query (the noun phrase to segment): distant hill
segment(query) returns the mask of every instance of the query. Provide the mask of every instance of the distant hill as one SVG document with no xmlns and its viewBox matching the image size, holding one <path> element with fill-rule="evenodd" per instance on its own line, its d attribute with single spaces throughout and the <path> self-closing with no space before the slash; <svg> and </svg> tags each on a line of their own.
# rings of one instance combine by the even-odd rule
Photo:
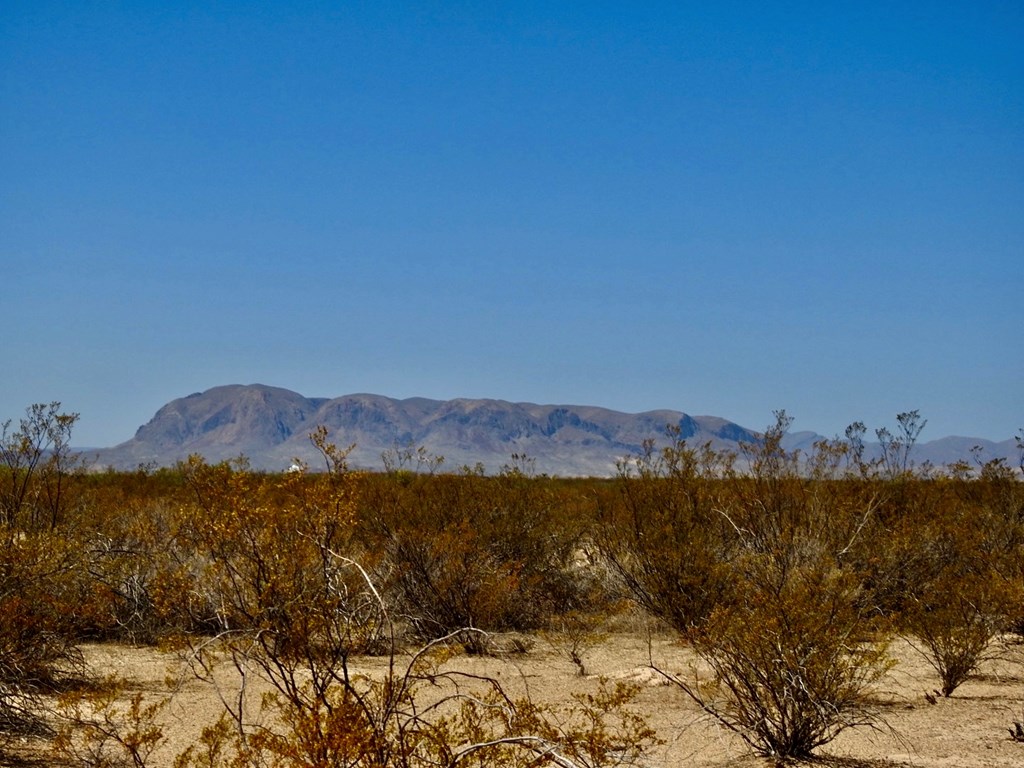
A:
<svg viewBox="0 0 1024 768">
<path fill-rule="evenodd" d="M 715 448 L 737 450 L 740 441 L 757 441 L 758 433 L 716 416 L 692 416 L 672 409 L 630 414 L 593 406 L 543 405 L 486 399 L 431 400 L 423 398 L 395 399 L 375 394 L 352 394 L 334 398 L 309 398 L 286 389 L 256 384 L 222 386 L 177 399 L 163 406 L 131 439 L 112 448 L 89 451 L 86 458 L 97 466 L 128 469 L 143 465 L 169 466 L 195 452 L 214 462 L 245 455 L 256 469 L 283 470 L 296 458 L 315 464 L 318 457 L 309 440 L 310 431 L 321 424 L 328 429 L 329 439 L 341 447 L 356 444 L 349 461 L 353 466 L 380 469 L 384 452 L 423 446 L 429 454 L 444 457 L 443 469 L 454 471 L 479 464 L 492 473 L 511 463 L 513 454 L 529 456 L 537 473 L 566 476 L 606 476 L 614 474 L 618 459 L 641 452 L 644 440 L 663 438 L 668 425 L 677 426 L 692 445 L 710 442 Z M 982 444 L 984 458 L 1014 456 L 1012 439 L 1001 443 L 963 438 L 947 438 L 919 446 L 914 459 L 942 464 L 968 457 L 971 445 Z M 791 446 L 808 448 L 821 436 L 807 431 L 787 436 Z"/>
</svg>

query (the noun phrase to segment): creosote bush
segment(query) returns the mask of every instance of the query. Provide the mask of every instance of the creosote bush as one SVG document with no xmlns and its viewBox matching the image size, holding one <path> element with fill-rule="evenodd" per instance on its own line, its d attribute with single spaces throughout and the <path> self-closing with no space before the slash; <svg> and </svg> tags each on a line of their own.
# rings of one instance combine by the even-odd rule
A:
<svg viewBox="0 0 1024 768">
<path fill-rule="evenodd" d="M 65 536 L 59 527 L 65 523 L 75 472 L 75 461 L 69 450 L 70 433 L 79 415 L 60 412 L 60 402 L 32 405 L 16 426 L 9 420 L 0 425 L 0 743 L 11 734 L 36 733 L 45 730 L 46 697 L 84 672 L 76 640 L 79 624 L 72 609 L 89 586 L 88 553 L 79 542 Z"/>
<path fill-rule="evenodd" d="M 911 545 L 918 563 L 918 576 L 913 582 L 900 618 L 901 627 L 913 646 L 922 652 L 939 676 L 942 695 L 948 697 L 976 671 L 981 662 L 992 655 L 994 638 L 1009 627 L 1024 598 L 1024 585 L 1020 579 L 1018 542 L 1021 528 L 1006 525 L 1007 520 L 992 508 L 972 503 L 962 495 L 945 494 L 933 502 L 927 519 L 914 526 L 920 534 Z"/>
<path fill-rule="evenodd" d="M 531 478 L 518 469 L 508 468 L 495 478 L 469 472 L 453 475 L 391 473 L 364 478 L 360 515 L 361 536 L 366 548 L 385 553 L 383 588 L 410 622 L 413 635 L 426 640 L 469 626 L 495 631 L 519 631 L 540 629 L 553 617 L 580 607 L 585 591 L 572 568 L 584 520 L 571 515 L 571 498 L 564 487 L 546 478 Z"/>
<path fill-rule="evenodd" d="M 146 702 L 141 692 L 128 695 L 127 682 L 113 676 L 68 690 L 58 699 L 55 710 L 60 726 L 52 743 L 51 752 L 61 764 L 103 768 L 119 766 L 146 767 L 152 755 L 165 739 L 162 730 L 156 723 L 156 719 L 168 702 L 167 698 Z"/>
<path fill-rule="evenodd" d="M 79 678 L 85 671 L 75 639 L 75 619 L 70 609 L 82 574 L 81 554 L 73 545 L 48 531 L 28 533 L 0 524 L 0 737 L 44 732 L 47 727 L 42 715 L 47 711 L 47 696 L 59 691 L 66 682 Z"/>
<path fill-rule="evenodd" d="M 754 555 L 743 567 L 741 599 L 717 607 L 706 622 L 689 634 L 693 647 L 714 672 L 714 680 L 686 681 L 674 676 L 667 676 L 706 711 L 748 743 L 757 753 L 783 759 L 806 759 L 848 727 L 874 724 L 879 714 L 868 704 L 870 688 L 888 668 L 884 642 L 865 638 L 870 624 L 858 610 L 857 579 L 820 561 L 798 565 L 783 572 L 768 558 Z"/>
<path fill-rule="evenodd" d="M 734 543 L 729 534 L 732 524 L 722 510 L 722 498 L 732 471 L 732 457 L 718 455 L 707 446 L 697 449 L 688 446 L 677 429 L 670 432 L 670 444 L 658 451 L 653 441 L 646 441 L 643 454 L 620 465 L 618 494 L 602 493 L 593 534 L 599 549 L 628 594 L 645 609 L 684 633 L 706 620 L 728 588 L 730 560 L 734 557 Z"/>
<path fill-rule="evenodd" d="M 845 451 L 842 446 L 823 443 L 807 461 L 782 446 L 789 419 L 781 412 L 758 444 L 744 446 L 745 475 L 734 474 L 734 456 L 719 457 L 709 446 L 693 450 L 673 431 L 669 444 L 656 453 L 651 447 L 621 474 L 623 507 L 603 513 L 602 547 L 639 603 L 675 626 L 715 674 L 712 680 L 691 681 L 665 674 L 704 710 L 762 754 L 783 760 L 807 758 L 846 728 L 871 724 L 878 715 L 869 705 L 870 686 L 887 670 L 886 639 L 859 574 L 848 562 L 876 508 L 859 483 L 843 486 L 837 477 Z"/>
</svg>

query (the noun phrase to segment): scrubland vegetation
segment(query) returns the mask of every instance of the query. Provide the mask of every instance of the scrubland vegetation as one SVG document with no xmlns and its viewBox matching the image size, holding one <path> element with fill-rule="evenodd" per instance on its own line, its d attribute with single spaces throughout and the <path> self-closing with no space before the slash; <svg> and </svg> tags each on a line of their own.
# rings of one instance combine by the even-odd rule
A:
<svg viewBox="0 0 1024 768">
<path fill-rule="evenodd" d="M 311 435 L 324 464 L 279 475 L 250 471 L 243 460 L 211 466 L 197 457 L 174 468 L 87 474 L 77 468 L 67 446 L 76 417 L 54 404 L 32 407 L 21 421 L 4 425 L 0 469 L 0 749 L 7 760 L 36 758 L 46 765 L 147 766 L 160 740 L 159 711 L 176 693 L 155 699 L 124 693 L 122 681 L 100 678 L 83 662 L 82 643 L 158 644 L 177 653 L 183 675 L 208 681 L 222 693 L 222 713 L 176 761 L 175 766 L 596 766 L 641 764 L 659 738 L 635 707 L 636 687 L 605 681 L 597 692 L 552 705 L 515 693 L 498 677 L 471 672 L 465 654 L 528 655 L 536 642 L 552 642 L 585 674 L 585 649 L 631 604 L 670 627 L 710 672 L 703 675 L 656 670 L 670 686 L 759 754 L 780 761 L 808 759 L 846 729 L 881 724 L 872 688 L 890 667 L 889 644 L 897 637 L 909 642 L 935 670 L 934 688 L 951 697 L 1004 638 L 1024 633 L 1024 482 L 1002 461 L 938 468 L 912 466 L 909 451 L 923 423 L 915 412 L 899 415 L 896 433 L 880 430 L 883 458 L 865 462 L 862 424 L 804 456 L 781 447 L 789 419 L 781 412 L 762 440 L 735 456 L 688 444 L 675 433 L 623 462 L 615 480 L 536 477 L 528 460 L 518 456 L 496 477 L 469 468 L 448 473 L 434 457 L 395 452 L 380 473 L 353 472 L 323 430 Z M 354 661 L 370 655 L 383 661 L 378 675 L 359 674 Z M 254 700 L 246 688 L 258 676 L 265 694 Z"/>
</svg>

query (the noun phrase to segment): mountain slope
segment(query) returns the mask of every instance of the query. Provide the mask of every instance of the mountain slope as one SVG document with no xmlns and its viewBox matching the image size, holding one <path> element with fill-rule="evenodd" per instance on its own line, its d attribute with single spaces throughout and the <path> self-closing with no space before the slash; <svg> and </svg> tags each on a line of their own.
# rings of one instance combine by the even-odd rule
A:
<svg viewBox="0 0 1024 768">
<path fill-rule="evenodd" d="M 450 471 L 481 465 L 491 473 L 510 463 L 514 454 L 531 457 L 539 474 L 607 476 L 615 473 L 617 460 L 642 452 L 645 439 L 663 440 L 667 426 L 678 427 L 682 436 L 694 445 L 709 442 L 717 449 L 737 450 L 740 442 L 757 441 L 758 433 L 719 417 L 690 415 L 671 409 L 629 414 L 593 406 L 545 405 L 488 399 L 433 400 L 424 398 L 395 399 L 366 393 L 330 398 L 308 398 L 286 389 L 256 384 L 221 386 L 167 403 L 128 441 L 113 448 L 90 452 L 89 458 L 95 465 L 127 469 L 143 464 L 171 465 L 195 452 L 214 462 L 245 455 L 255 469 L 282 470 L 297 457 L 316 466 L 318 457 L 308 436 L 319 424 L 327 428 L 329 439 L 341 447 L 356 445 L 349 458 L 352 466 L 381 469 L 383 452 L 422 446 L 433 456 L 444 456 L 444 468 Z M 979 444 L 981 460 L 1004 456 L 1012 467 L 1017 464 L 1013 440 L 997 443 L 977 439 L 949 437 L 916 446 L 913 460 L 943 465 L 962 459 L 973 460 L 969 449 Z M 821 436 L 809 431 L 788 434 L 784 445 L 807 452 Z"/>
<path fill-rule="evenodd" d="M 641 452 L 644 439 L 662 437 L 668 425 L 678 426 L 686 438 L 733 448 L 737 439 L 754 440 L 757 433 L 716 417 L 693 417 L 678 411 L 664 410 L 628 414 L 592 406 L 544 405 L 485 399 L 432 400 L 419 397 L 401 400 L 370 394 L 351 394 L 336 398 L 308 398 L 289 390 L 261 385 L 234 385 L 218 387 L 169 402 L 130 440 L 115 447 L 94 452 L 95 464 L 127 469 L 142 464 L 170 465 L 196 452 L 215 462 L 244 454 L 255 468 L 281 470 L 295 458 L 313 462 L 317 457 L 307 437 L 318 424 L 327 427 L 329 439 L 340 446 L 356 445 L 350 457 L 352 465 L 379 469 L 383 452 L 409 446 L 424 446 L 430 454 L 444 457 L 447 470 L 482 464 L 487 471 L 495 471 L 509 463 L 513 454 L 526 455 L 535 461 L 536 471 L 562 475 L 610 475 L 621 457 Z"/>
</svg>

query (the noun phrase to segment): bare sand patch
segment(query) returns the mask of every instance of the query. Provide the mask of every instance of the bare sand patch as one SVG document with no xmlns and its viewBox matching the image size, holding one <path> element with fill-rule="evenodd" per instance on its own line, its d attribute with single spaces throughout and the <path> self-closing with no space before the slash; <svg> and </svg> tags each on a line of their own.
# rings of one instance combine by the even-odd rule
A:
<svg viewBox="0 0 1024 768">
<path fill-rule="evenodd" d="M 900 640 L 890 650 L 897 663 L 876 688 L 874 695 L 883 719 L 878 728 L 848 730 L 820 752 L 827 764 L 845 768 L 893 766 L 987 768 L 1024 766 L 1024 744 L 1011 740 L 1008 730 L 1014 721 L 1024 719 L 1024 646 L 1008 644 L 1000 658 L 988 662 L 950 698 L 928 702 L 939 682 L 926 660 Z M 588 674 L 582 677 L 557 642 L 538 640 L 528 652 L 501 658 L 459 654 L 448 664 L 462 670 L 499 679 L 510 694 L 529 694 L 536 702 L 566 702 L 573 692 L 597 692 L 601 678 L 632 681 L 643 687 L 635 703 L 665 743 L 648 756 L 650 768 L 754 766 L 767 764 L 751 755 L 740 738 L 719 726 L 655 671 L 650 664 L 686 678 L 696 665 L 692 652 L 665 633 L 648 638 L 639 632 L 615 632 L 584 653 Z M 222 710 L 221 697 L 237 693 L 237 677 L 228 664 L 218 671 L 217 686 L 182 673 L 180 657 L 159 650 L 118 645 L 92 645 L 84 648 L 89 664 L 101 674 L 116 674 L 130 681 L 131 688 L 153 698 L 168 696 L 168 680 L 176 681 L 169 705 L 161 712 L 160 723 L 167 740 L 152 757 L 153 768 L 171 767 L 174 756 L 195 742 L 203 727 L 215 721 Z M 357 660 L 357 671 L 371 676 L 385 673 L 387 659 L 368 657 Z M 249 682 L 254 696 L 267 689 L 266 683 L 252 677 Z"/>
</svg>

